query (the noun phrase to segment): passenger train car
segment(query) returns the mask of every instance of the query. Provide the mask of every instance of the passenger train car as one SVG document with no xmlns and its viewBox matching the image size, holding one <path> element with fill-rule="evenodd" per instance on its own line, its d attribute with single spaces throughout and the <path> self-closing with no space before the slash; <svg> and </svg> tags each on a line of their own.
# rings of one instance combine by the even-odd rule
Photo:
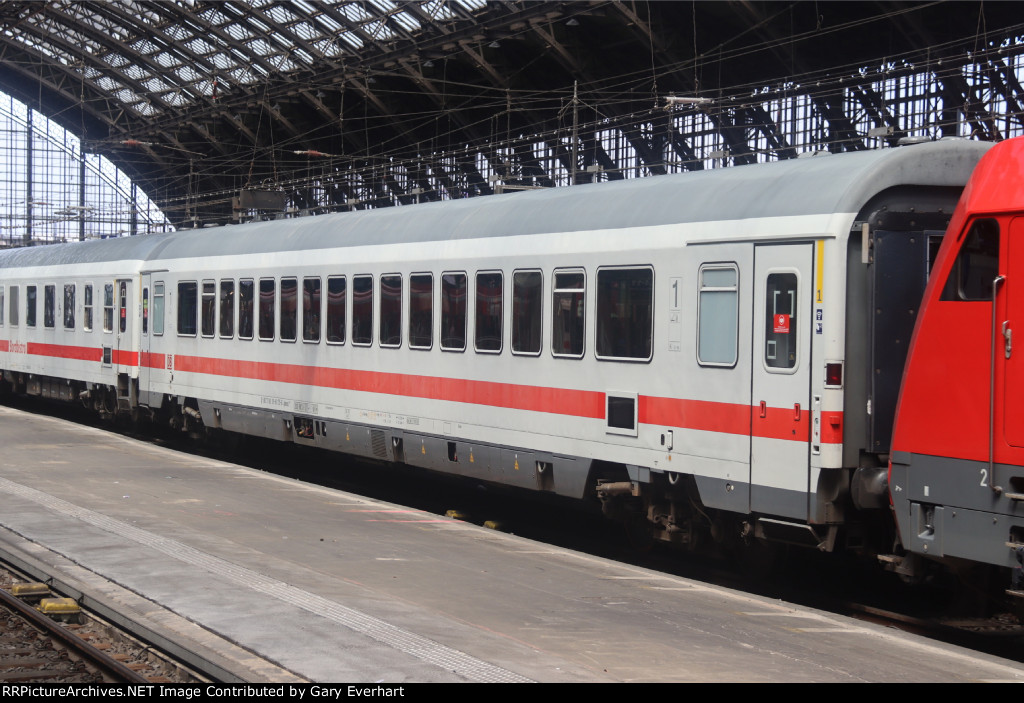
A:
<svg viewBox="0 0 1024 703">
<path fill-rule="evenodd" d="M 1024 510 L 1020 506 L 1024 437 L 1016 393 L 1023 379 L 1010 350 L 1014 313 L 1024 302 L 1011 271 L 1024 265 L 1024 247 L 1009 240 L 1022 226 L 1021 141 L 1001 143 L 982 162 L 954 216 L 960 195 L 989 145 L 952 139 L 921 145 L 502 196 L 0 252 L 0 365 L 6 390 L 88 403 L 106 415 L 151 416 L 188 431 L 224 430 L 292 442 L 602 503 L 608 512 L 678 545 L 777 541 L 873 555 L 909 579 L 924 571 L 923 555 L 1013 567 L 1015 544 L 1024 542 Z"/>
</svg>

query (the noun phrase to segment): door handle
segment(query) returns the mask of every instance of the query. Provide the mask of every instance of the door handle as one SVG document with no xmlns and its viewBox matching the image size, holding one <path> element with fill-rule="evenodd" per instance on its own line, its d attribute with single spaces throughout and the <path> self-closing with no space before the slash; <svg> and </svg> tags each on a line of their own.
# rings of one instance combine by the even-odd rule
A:
<svg viewBox="0 0 1024 703">
<path fill-rule="evenodd" d="M 766 418 L 766 401 L 761 400 L 763 401 L 760 401 L 760 413 L 759 417 L 762 418 Z"/>
<path fill-rule="evenodd" d="M 794 406 L 794 421 L 800 421 L 801 417 L 801 406 L 798 402 Z"/>
<path fill-rule="evenodd" d="M 1005 358 L 1008 359 L 1011 357 L 1012 349 L 1012 329 L 1008 327 L 1009 321 L 1007 320 L 1002 323 L 1002 331 L 1005 341 Z"/>
</svg>

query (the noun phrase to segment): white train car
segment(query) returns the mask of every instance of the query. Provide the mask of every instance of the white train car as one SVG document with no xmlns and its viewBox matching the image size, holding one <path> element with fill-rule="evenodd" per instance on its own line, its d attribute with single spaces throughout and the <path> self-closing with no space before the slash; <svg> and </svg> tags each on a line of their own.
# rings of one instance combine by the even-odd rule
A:
<svg viewBox="0 0 1024 703">
<path fill-rule="evenodd" d="M 0 366 L 8 390 L 90 402 L 105 413 L 148 413 L 187 429 L 221 429 L 299 443 L 578 498 L 600 497 L 612 512 L 642 518 L 660 539 L 694 545 L 699 535 L 747 536 L 834 547 L 892 549 L 891 531 L 871 532 L 889 510 L 884 475 L 905 351 L 932 258 L 960 192 L 987 145 L 962 140 L 595 185 L 149 236 L 0 252 Z"/>
</svg>

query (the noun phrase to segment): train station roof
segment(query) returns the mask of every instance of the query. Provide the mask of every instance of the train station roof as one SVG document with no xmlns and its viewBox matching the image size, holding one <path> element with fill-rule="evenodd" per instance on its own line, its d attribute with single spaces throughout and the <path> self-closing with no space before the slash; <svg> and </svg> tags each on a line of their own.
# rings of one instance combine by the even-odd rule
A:
<svg viewBox="0 0 1024 703">
<path fill-rule="evenodd" d="M 171 219 L 223 221 L 231 212 L 260 202 L 239 203 L 239 196 L 281 191 L 286 202 L 308 208 L 357 207 L 494 192 L 496 182 L 511 187 L 544 187 L 554 184 L 553 163 L 574 183 L 600 171 L 615 179 L 630 169 L 664 173 L 667 153 L 688 168 L 699 168 L 708 156 L 669 124 L 662 132 L 658 117 L 674 106 L 704 113 L 733 163 L 752 163 L 759 148 L 770 148 L 781 158 L 794 155 L 790 127 L 807 116 L 773 114 L 758 105 L 757 91 L 808 95 L 828 150 L 855 150 L 867 146 L 860 113 L 895 137 L 901 126 L 875 76 L 927 70 L 937 79 L 933 94 L 951 102 L 979 103 L 976 85 L 941 71 L 984 53 L 993 88 L 1019 123 L 1024 94 L 1005 57 L 1017 53 L 1024 28 L 1015 3 L 931 2 L 673 2 L 481 0 L 349 1 L 304 0 L 5 0 L 0 6 L 0 87 L 82 137 L 82 149 L 106 155 L 168 209 Z M 585 155 L 566 145 L 569 134 L 573 144 L 593 143 Z M 982 129 L 995 130 L 985 114 L 977 114 Z M 360 171 L 359 184 L 336 175 Z M 636 159 L 616 153 L 620 142 Z"/>
</svg>

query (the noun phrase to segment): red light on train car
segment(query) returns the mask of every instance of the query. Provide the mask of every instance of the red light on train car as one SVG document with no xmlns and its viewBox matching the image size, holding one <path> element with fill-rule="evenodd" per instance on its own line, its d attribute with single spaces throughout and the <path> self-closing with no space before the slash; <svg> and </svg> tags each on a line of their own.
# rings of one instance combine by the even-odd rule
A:
<svg viewBox="0 0 1024 703">
<path fill-rule="evenodd" d="M 842 388 L 843 372 L 843 366 L 842 362 L 831 362 L 826 364 L 825 377 L 825 386 L 827 387 Z"/>
</svg>

